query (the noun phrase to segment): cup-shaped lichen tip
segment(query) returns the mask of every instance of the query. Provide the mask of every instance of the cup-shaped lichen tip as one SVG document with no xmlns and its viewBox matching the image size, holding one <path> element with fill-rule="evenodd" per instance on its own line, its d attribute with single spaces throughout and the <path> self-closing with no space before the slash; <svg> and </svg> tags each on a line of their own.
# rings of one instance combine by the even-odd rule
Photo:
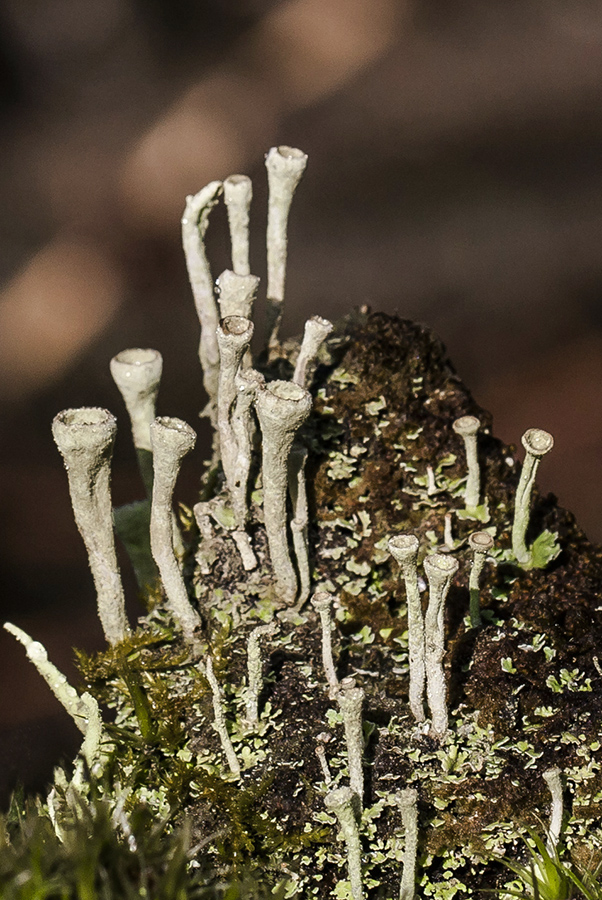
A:
<svg viewBox="0 0 602 900">
<path fill-rule="evenodd" d="M 414 534 L 400 534 L 390 538 L 387 545 L 390 553 L 402 567 L 409 563 L 416 562 L 419 546 L 419 540 Z"/>
<path fill-rule="evenodd" d="M 287 604 L 294 603 L 297 590 L 297 576 L 291 561 L 288 546 L 287 517 L 288 459 L 295 433 L 307 418 L 313 405 L 310 393 L 293 382 L 274 381 L 259 389 L 254 402 L 262 431 L 262 461 L 265 521 L 270 555 L 274 572 Z"/>
<path fill-rule="evenodd" d="M 186 422 L 174 417 L 158 417 L 152 422 L 150 427 L 153 451 L 162 450 L 168 451 L 173 459 L 181 460 L 185 455 L 193 449 L 196 441 L 196 433 Z"/>
<path fill-rule="evenodd" d="M 113 645 L 123 639 L 127 632 L 123 590 L 115 551 L 110 486 L 110 464 L 116 431 L 116 418 L 106 409 L 92 407 L 64 410 L 56 415 L 51 426 L 54 440 L 63 458 L 68 477 L 70 494 L 76 523 L 85 544 L 97 594 L 98 612 L 107 641 Z"/>
<path fill-rule="evenodd" d="M 494 540 L 492 536 L 486 532 L 478 531 L 480 532 L 473 532 L 468 539 L 468 543 L 471 550 L 476 553 L 487 553 L 494 547 Z"/>
<path fill-rule="evenodd" d="M 444 554 L 436 553 L 429 556 L 425 557 L 423 565 L 431 586 L 442 587 L 447 584 L 454 575 L 458 569 L 459 565 L 458 561 L 454 557 Z"/>
<path fill-rule="evenodd" d="M 479 419 L 471 415 L 467 415 L 459 418 L 454 421 L 452 426 L 455 432 L 460 436 L 465 437 L 474 435 L 478 432 L 480 425 Z"/>
<path fill-rule="evenodd" d="M 552 450 L 554 443 L 554 439 L 552 435 L 542 429 L 532 428 L 526 431 L 522 436 L 521 441 L 526 451 L 532 455 L 538 458 L 542 457 Z"/>
<path fill-rule="evenodd" d="M 150 426 L 155 417 L 155 405 L 162 372 L 162 355 L 154 349 L 131 348 L 122 351 L 112 358 L 110 365 L 111 374 L 124 400 L 131 422 L 134 444 L 137 449 L 151 451 Z"/>
<path fill-rule="evenodd" d="M 230 270 L 224 270 L 216 280 L 216 288 L 221 317 L 225 318 L 232 315 L 242 316 L 249 319 L 251 318 L 255 299 L 260 279 L 253 275 L 242 275 Z"/>
<path fill-rule="evenodd" d="M 56 415 L 52 424 L 52 432 L 56 445 L 66 461 L 71 455 L 78 456 L 91 453 L 101 456 L 111 451 L 117 428 L 116 418 L 107 410 L 95 406 L 63 410 Z"/>
</svg>

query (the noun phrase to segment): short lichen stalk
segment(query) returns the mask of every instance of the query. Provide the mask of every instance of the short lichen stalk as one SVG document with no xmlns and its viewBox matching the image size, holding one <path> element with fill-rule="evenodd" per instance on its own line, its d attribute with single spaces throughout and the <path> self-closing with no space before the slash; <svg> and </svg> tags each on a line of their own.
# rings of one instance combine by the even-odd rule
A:
<svg viewBox="0 0 602 900">
<path fill-rule="evenodd" d="M 300 348 L 293 377 L 293 381 L 303 387 L 309 387 L 310 376 L 321 345 L 332 331 L 334 326 L 330 321 L 319 316 L 313 316 L 305 323 L 304 335 Z"/>
<path fill-rule="evenodd" d="M 417 791 L 411 787 L 400 792 L 396 797 L 397 802 L 401 810 L 404 833 L 404 849 L 402 875 L 400 885 L 399 900 L 414 900 L 415 894 L 416 868 L 418 835 Z"/>
<path fill-rule="evenodd" d="M 318 613 L 320 617 L 322 643 L 322 661 L 326 677 L 329 687 L 329 693 L 330 699 L 336 698 L 339 690 L 339 681 L 337 675 L 332 653 L 332 596 L 326 592 L 317 592 L 311 600 L 311 604 Z"/>
<path fill-rule="evenodd" d="M 425 671 L 425 643 L 422 605 L 418 587 L 417 558 L 419 543 L 415 535 L 406 534 L 392 537 L 388 543 L 389 550 L 400 565 L 405 584 L 407 605 L 409 669 L 409 701 L 411 710 L 416 722 L 421 723 L 425 718 L 423 702 L 426 676 Z"/>
<path fill-rule="evenodd" d="M 541 458 L 553 448 L 554 441 L 552 435 L 540 429 L 533 429 L 526 430 L 521 439 L 526 452 L 525 458 L 515 498 L 514 517 L 512 529 L 512 549 L 515 556 L 520 565 L 528 567 L 531 561 L 531 554 L 526 545 L 525 539 L 529 522 L 531 493 Z"/>
<path fill-rule="evenodd" d="M 433 736 L 441 738 L 446 734 L 448 727 L 447 692 L 443 660 L 445 652 L 444 635 L 444 605 L 452 579 L 458 568 L 458 561 L 448 555 L 434 554 L 425 558 L 424 567 L 429 585 L 429 601 L 425 618 L 425 663 L 427 686 L 427 697 L 430 710 Z"/>
<path fill-rule="evenodd" d="M 554 767 L 543 772 L 543 777 L 551 794 L 552 804 L 548 830 L 547 849 L 550 854 L 556 853 L 561 831 L 564 807 L 563 802 L 563 790 L 561 776 L 561 771 L 558 767 Z"/>
<path fill-rule="evenodd" d="M 247 665 L 248 681 L 245 706 L 247 722 L 251 728 L 255 727 L 259 720 L 259 699 L 263 684 L 263 663 L 260 642 L 261 638 L 272 636 L 277 630 L 275 623 L 258 626 L 250 632 L 247 643 Z"/>
<path fill-rule="evenodd" d="M 480 585 L 480 578 L 485 562 L 488 553 L 492 550 L 494 543 L 493 538 L 487 532 L 475 532 L 469 536 L 469 546 L 473 553 L 473 559 L 469 576 L 470 620 L 471 628 L 480 628 L 482 623 L 481 618 Z"/>
<path fill-rule="evenodd" d="M 169 608 L 189 641 L 193 639 L 195 629 L 200 623 L 199 617 L 191 606 L 173 544 L 172 509 L 173 494 L 182 459 L 195 445 L 196 435 L 193 429 L 182 420 L 168 417 L 159 417 L 151 425 L 154 472 L 150 533 L 152 554 L 159 569 Z"/>
<path fill-rule="evenodd" d="M 258 564 L 245 528 L 249 510 L 248 504 L 249 486 L 255 437 L 257 429 L 252 410 L 258 391 L 264 388 L 265 382 L 263 375 L 251 368 L 238 373 L 235 380 L 236 398 L 231 421 L 232 432 L 237 448 L 236 477 L 236 500 L 239 505 L 238 521 L 242 523 L 233 534 L 243 561 L 243 565 L 246 570 L 253 570 Z"/>
<path fill-rule="evenodd" d="M 212 660 L 209 656 L 206 661 L 205 671 L 212 692 L 214 715 L 214 725 L 220 739 L 226 758 L 228 766 L 231 772 L 236 778 L 240 778 L 241 771 L 239 762 L 235 752 L 228 732 L 223 705 L 223 697 L 222 690 L 214 673 Z"/>
<path fill-rule="evenodd" d="M 349 879 L 351 888 L 351 895 L 354 900 L 363 900 L 364 895 L 361 865 L 361 847 L 358 826 L 354 807 L 355 799 L 354 793 L 350 788 L 342 787 L 334 790 L 327 794 L 324 801 L 328 810 L 334 812 L 339 822 L 346 847 Z"/>
<path fill-rule="evenodd" d="M 262 462 L 264 513 L 271 561 L 284 603 L 288 605 L 294 603 L 298 587 L 296 573 L 289 553 L 287 523 L 288 464 L 289 455 L 295 435 L 310 413 L 312 401 L 308 392 L 299 386 L 286 381 L 274 381 L 258 391 L 255 403 L 262 434 Z"/>
<path fill-rule="evenodd" d="M 214 336 L 221 358 L 214 414 L 220 431 L 223 466 L 215 453 L 194 510 L 180 509 L 183 527 L 198 526 L 200 541 L 185 557 L 174 552 L 172 494 L 181 459 L 194 443 L 194 431 L 178 419 L 152 420 L 148 403 L 144 414 L 155 462 L 152 539 L 168 602 L 155 580 L 147 594 L 149 611 L 119 646 L 77 656 L 84 682 L 112 712 L 104 731 L 97 702 L 88 692 L 78 696 L 30 636 L 7 624 L 86 736 L 72 774 L 57 769 L 51 794 L 38 804 L 46 842 L 50 820 L 59 838 L 69 845 L 74 818 L 90 819 L 93 838 L 102 815 L 125 853 L 126 882 L 144 860 L 144 891 L 171 881 L 171 857 L 181 859 L 184 880 L 207 858 L 216 868 L 219 894 L 241 892 L 230 880 L 250 871 L 249 895 L 351 898 L 415 898 L 418 836 L 417 791 L 422 798 L 420 894 L 438 900 L 471 893 L 473 876 L 484 894 L 499 873 L 488 873 L 480 853 L 514 859 L 522 825 L 543 807 L 541 772 L 552 794 L 547 854 L 537 837 L 527 890 L 561 857 L 562 785 L 559 769 L 543 771 L 548 756 L 565 767 L 573 800 L 566 844 L 572 859 L 600 843 L 600 810 L 585 811 L 601 759 L 594 671 L 602 672 L 590 646 L 602 640 L 595 610 L 602 576 L 598 558 L 573 561 L 586 546 L 571 522 L 551 510 L 569 550 L 550 577 L 536 570 L 526 577 L 508 565 L 508 495 L 513 469 L 506 449 L 488 440 L 489 503 L 474 492 L 469 446 L 466 504 L 482 502 L 477 508 L 456 509 L 461 480 L 451 410 L 471 409 L 471 399 L 426 331 L 406 321 L 360 311 L 346 318 L 326 346 L 319 349 L 330 325 L 316 317 L 307 324 L 303 341 L 274 342 L 261 360 L 267 377 L 294 377 L 269 384 L 252 366 L 248 340 L 256 279 L 248 273 L 248 180 L 234 177 L 225 186 L 232 235 L 234 271 L 222 273 L 217 287 L 222 323 Z M 142 802 L 149 834 L 160 818 L 169 830 L 186 817 L 194 828 L 195 860 L 181 849 L 156 867 L 145 838 L 131 826 Z M 495 571 L 486 630 L 467 633 L 466 606 L 469 586 L 471 626 L 480 624 L 480 581 L 491 538 L 481 531 L 471 535 L 466 519 L 486 520 L 502 543 L 487 559 Z M 456 710 L 448 723 L 443 621 L 447 594 L 457 568 L 451 549 L 473 559 L 469 577 L 458 577 L 449 612 L 450 678 Z M 90 878 L 90 898 L 110 874 L 111 861 L 87 835 L 81 842 Z M 6 846 L 0 849 L 0 893 L 30 886 L 37 845 L 21 871 L 5 879 Z M 305 445 L 311 449 L 312 574 L 317 583 L 309 610 L 302 607 L 310 587 Z M 554 535 L 545 530 L 530 549 L 533 568 L 550 559 Z M 166 889 L 164 900 L 182 900 L 197 894 L 193 880 Z M 299 434 L 310 405 L 306 387 L 316 386 L 319 415 Z M 425 623 L 426 586 L 418 574 L 419 535 L 424 536 L 425 570 L 429 591 Z M 392 574 L 386 547 L 399 564 L 406 590 Z M 255 410 L 261 420 L 263 473 L 258 471 L 260 445 Z M 577 576 L 568 593 L 561 588 L 566 574 Z M 191 234 L 203 249 L 199 218 Z M 431 722 L 425 722 L 425 685 Z M 3 836 L 10 842 L 14 816 Z"/>
<path fill-rule="evenodd" d="M 96 408 L 81 408 L 61 411 L 53 420 L 52 431 L 55 442 L 63 458 L 68 475 L 70 493 L 76 523 L 85 544 L 96 589 L 99 616 L 105 637 L 111 645 L 123 640 L 128 632 L 123 589 L 115 551 L 110 486 L 110 467 L 116 430 L 116 420 L 108 410 Z"/>
<path fill-rule="evenodd" d="M 454 431 L 464 439 L 467 468 L 467 480 L 465 490 L 465 505 L 467 510 L 474 510 L 479 506 L 480 494 L 480 470 L 478 456 L 477 436 L 480 425 L 479 420 L 473 416 L 463 416 L 454 421 L 453 426 Z"/>
<path fill-rule="evenodd" d="M 354 678 L 344 678 L 341 683 L 337 698 L 343 717 L 348 763 L 350 787 L 356 796 L 360 813 L 363 806 L 364 784 L 363 756 L 364 748 L 362 710 L 363 712 L 364 690 L 355 686 Z"/>
<path fill-rule="evenodd" d="M 110 363 L 111 374 L 124 400 L 130 418 L 133 440 L 137 453 L 139 466 L 144 485 L 148 496 L 152 495 L 152 452 L 150 434 L 150 426 L 156 415 L 156 401 L 162 373 L 162 356 L 157 350 L 133 348 L 125 350 L 113 357 Z"/>
<path fill-rule="evenodd" d="M 307 449 L 299 444 L 293 444 L 289 457 L 289 491 L 293 513 L 291 524 L 291 530 L 294 550 L 299 578 L 299 589 L 296 607 L 301 608 L 309 597 L 311 585 L 311 576 L 309 558 L 308 535 L 308 523 L 309 519 L 305 470 L 307 458 Z"/>
</svg>

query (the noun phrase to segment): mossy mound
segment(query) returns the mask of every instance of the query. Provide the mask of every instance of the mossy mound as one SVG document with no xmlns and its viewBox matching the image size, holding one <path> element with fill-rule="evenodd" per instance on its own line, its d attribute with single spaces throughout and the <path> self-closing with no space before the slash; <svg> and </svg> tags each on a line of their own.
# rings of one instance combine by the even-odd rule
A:
<svg viewBox="0 0 602 900">
<path fill-rule="evenodd" d="M 601 667 L 595 655 L 602 638 L 602 557 L 553 497 L 534 495 L 529 543 L 544 531 L 556 536 L 561 552 L 544 567 L 525 571 L 514 564 L 509 546 L 512 512 L 520 468 L 512 451 L 490 435 L 491 416 L 479 409 L 455 373 L 440 342 L 424 327 L 388 316 L 361 314 L 352 318 L 329 338 L 314 378 L 315 411 L 303 435 L 309 449 L 310 550 L 315 586 L 335 593 L 336 631 L 333 640 L 339 678 L 352 675 L 364 689 L 365 791 L 361 835 L 367 896 L 397 897 L 405 842 L 396 794 L 409 785 L 419 793 L 419 893 L 440 898 L 500 886 L 509 877 L 491 857 L 520 855 L 525 828 L 547 822 L 550 798 L 541 774 L 553 764 L 562 768 L 569 803 L 562 838 L 578 863 L 595 862 L 602 843 Z M 188 820 L 199 855 L 222 880 L 250 874 L 290 896 L 350 897 L 345 854 L 334 815 L 323 804 L 329 788 L 348 783 L 346 747 L 339 704 L 330 699 L 322 666 L 320 622 L 309 603 L 299 611 L 283 610 L 269 563 L 258 485 L 253 497 L 250 531 L 260 566 L 246 573 L 231 535 L 228 497 L 218 478 L 213 500 L 213 533 L 200 541 L 193 529 L 186 573 L 205 628 L 191 656 L 159 602 L 128 641 L 94 658 L 79 657 L 86 688 L 114 712 L 106 736 L 113 742 L 98 791 L 110 800 L 119 791 L 124 813 L 141 803 L 173 825 Z M 428 551 L 451 552 L 461 561 L 446 607 L 447 666 L 450 732 L 440 741 L 414 723 L 408 707 L 407 619 L 403 583 L 386 547 L 388 537 L 409 531 L 420 537 L 420 561 Z M 482 506 L 469 517 L 463 507 L 464 445 L 452 429 L 453 420 L 468 413 L 481 419 Z M 471 629 L 468 617 L 469 533 L 485 529 L 495 536 L 495 548 L 482 576 L 483 628 Z M 246 724 L 247 640 L 254 627 L 273 620 L 277 631 L 262 640 L 264 662 L 259 725 Z M 214 724 L 212 697 L 202 664 L 209 652 L 224 693 L 230 736 L 242 769 L 240 783 L 229 770 Z M 291 344 L 287 356 L 271 366 L 268 374 L 288 375 L 297 345 Z M 451 514 L 453 548 L 446 544 L 445 516 Z M 322 747 L 332 782 L 315 751 Z"/>
</svg>

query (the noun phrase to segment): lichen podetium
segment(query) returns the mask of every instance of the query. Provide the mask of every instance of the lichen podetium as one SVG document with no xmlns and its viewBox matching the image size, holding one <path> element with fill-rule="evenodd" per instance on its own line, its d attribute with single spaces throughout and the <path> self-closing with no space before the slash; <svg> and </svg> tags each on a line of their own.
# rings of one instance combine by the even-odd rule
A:
<svg viewBox="0 0 602 900">
<path fill-rule="evenodd" d="M 602 556 L 553 497 L 543 498 L 529 479 L 529 496 L 519 496 L 519 531 L 512 532 L 519 467 L 511 451 L 491 435 L 491 420 L 458 379 L 439 341 L 423 326 L 361 308 L 334 325 L 314 314 L 304 340 L 281 340 L 278 329 L 284 298 L 287 219 L 294 189 L 306 162 L 301 151 L 280 147 L 267 160 L 295 162 L 294 184 L 285 199 L 272 198 L 268 254 L 272 266 L 267 347 L 253 360 L 250 349 L 252 300 L 258 285 L 248 270 L 249 182 L 236 175 L 224 183 L 233 237 L 233 272 L 219 275 L 225 312 L 221 318 L 203 241 L 210 211 L 223 193 L 218 181 L 189 199 L 183 223 L 185 250 L 203 332 L 200 345 L 209 400 L 206 412 L 219 429 L 198 496 L 174 526 L 169 506 L 180 457 L 195 441 L 187 424 L 165 416 L 149 425 L 154 463 L 151 548 L 164 584 L 149 585 L 146 614 L 128 631 L 120 605 L 108 617 L 109 649 L 91 657 L 80 651 L 81 697 L 95 698 L 104 718 L 100 742 L 84 747 L 87 769 L 78 761 L 73 775 L 61 768 L 35 815 L 64 848 L 76 820 L 80 836 L 107 815 L 121 841 L 99 868 L 90 865 L 86 893 L 63 865 L 64 897 L 96 897 L 99 884 L 117 884 L 128 854 L 139 862 L 148 845 L 139 826 L 141 809 L 167 833 L 188 829 L 189 843 L 178 843 L 178 877 L 158 888 L 166 858 L 153 870 L 132 864 L 129 889 L 115 888 L 110 900 L 154 895 L 169 900 L 197 896 L 199 870 L 210 896 L 238 895 L 264 895 L 351 898 L 426 896 L 442 900 L 504 885 L 509 875 L 496 860 L 521 856 L 520 836 L 549 819 L 549 771 L 556 772 L 553 821 L 555 846 L 578 869 L 602 854 L 602 697 L 597 647 L 602 645 Z M 34 896 L 19 892 L 29 859 L 14 853 L 8 841 L 0 851 L 0 886 L 9 900 Z M 478 474 L 471 456 L 473 488 L 466 502 L 466 461 L 453 423 L 479 422 Z M 102 612 L 110 576 L 92 559 Z M 166 431 L 184 441 L 166 463 L 162 441 Z M 571 796 L 558 840 L 559 789 Z M 79 697 L 61 681 L 61 692 L 78 715 Z M 120 532 L 127 533 L 127 515 L 141 515 L 134 505 L 119 512 Z M 530 541 L 529 559 L 516 553 L 517 533 Z M 412 549 L 411 571 L 398 570 L 403 554 L 406 544 Z M 475 532 L 484 550 L 472 575 Z M 412 635 L 408 647 L 408 599 L 411 603 Z M 185 550 L 177 552 L 181 527 Z"/>
</svg>

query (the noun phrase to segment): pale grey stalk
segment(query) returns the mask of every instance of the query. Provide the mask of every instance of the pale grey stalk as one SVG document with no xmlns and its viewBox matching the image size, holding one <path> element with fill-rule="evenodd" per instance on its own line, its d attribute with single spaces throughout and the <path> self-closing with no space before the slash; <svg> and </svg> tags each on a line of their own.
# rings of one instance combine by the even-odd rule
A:
<svg viewBox="0 0 602 900">
<path fill-rule="evenodd" d="M 323 774 L 324 781 L 328 786 L 332 781 L 332 777 L 329 766 L 328 761 L 326 757 L 324 744 L 325 740 L 329 739 L 329 735 L 324 735 L 320 734 L 317 739 L 318 741 L 315 751 L 317 757 Z"/>
<path fill-rule="evenodd" d="M 309 392 L 294 383 L 282 381 L 273 381 L 257 392 L 255 404 L 262 432 L 262 462 L 265 523 L 272 566 L 285 602 L 290 605 L 294 602 L 297 590 L 297 577 L 289 554 L 287 527 L 287 473 L 289 453 L 296 433 L 311 412 L 312 400 Z"/>
<path fill-rule="evenodd" d="M 240 765 L 233 747 L 227 728 L 225 715 L 223 707 L 223 698 L 221 688 L 214 673 L 212 661 L 210 655 L 206 661 L 206 674 L 212 691 L 214 714 L 214 725 L 219 737 L 227 760 L 228 766 L 233 775 L 240 779 L 241 772 Z"/>
<path fill-rule="evenodd" d="M 312 316 L 305 324 L 304 333 L 292 381 L 304 387 L 308 387 L 308 369 L 310 370 L 314 363 L 321 345 L 334 328 L 333 324 L 328 320 L 319 316 Z"/>
<path fill-rule="evenodd" d="M 437 491 L 437 487 L 435 475 L 434 471 L 432 466 L 427 465 L 426 471 L 427 475 L 427 495 L 430 496 L 434 495 Z"/>
<path fill-rule="evenodd" d="M 217 337 L 220 355 L 220 365 L 217 408 L 217 417 L 222 465 L 234 510 L 238 528 L 244 530 L 246 518 L 246 497 L 240 494 L 238 446 L 232 423 L 233 410 L 237 397 L 236 378 L 244 354 L 250 343 L 253 333 L 253 324 L 249 319 L 239 316 L 229 316 L 221 321 L 217 329 Z"/>
<path fill-rule="evenodd" d="M 523 435 L 521 440 L 526 453 L 515 498 L 514 518 L 512 529 L 512 548 L 517 561 L 522 565 L 529 565 L 532 555 L 526 546 L 525 539 L 529 521 L 530 501 L 532 489 L 541 458 L 553 448 L 554 440 L 552 435 L 540 429 L 533 428 L 526 431 Z"/>
<path fill-rule="evenodd" d="M 296 606 L 300 609 L 304 605 L 309 596 L 311 588 L 311 578 L 308 547 L 308 522 L 309 518 L 305 472 L 305 466 L 307 458 L 307 449 L 299 444 L 293 444 L 289 457 L 288 472 L 289 491 L 293 510 L 293 519 L 291 523 L 291 529 L 299 579 L 299 592 Z"/>
<path fill-rule="evenodd" d="M 453 551 L 455 547 L 455 542 L 453 537 L 452 524 L 452 513 L 446 513 L 444 519 L 444 543 L 445 547 L 451 551 Z"/>
<path fill-rule="evenodd" d="M 288 461 L 288 486 L 293 510 L 294 518 L 307 522 L 309 517 L 307 495 L 307 489 L 305 473 L 305 467 L 308 455 L 307 448 L 298 442 L 294 442 L 291 448 Z"/>
<path fill-rule="evenodd" d="M 260 638 L 272 636 L 276 630 L 275 622 L 270 624 L 257 626 L 250 632 L 247 643 L 247 661 L 248 683 L 246 695 L 246 714 L 247 722 L 252 726 L 257 725 L 259 718 L 258 703 L 263 684 L 262 657 L 260 643 Z"/>
<path fill-rule="evenodd" d="M 287 226 L 290 207 L 293 196 L 307 164 L 307 156 L 300 150 L 286 146 L 272 147 L 266 156 L 269 190 L 267 236 L 267 326 L 268 347 L 272 350 L 278 346 L 278 335 L 283 306 L 286 271 L 287 251 Z"/>
<path fill-rule="evenodd" d="M 76 523 L 85 544 L 96 589 L 99 616 L 106 639 L 111 645 L 120 642 L 128 633 L 123 589 L 115 551 L 110 484 L 110 466 L 116 430 L 116 420 L 109 411 L 98 408 L 65 409 L 54 418 L 52 425 L 53 437 L 63 458 L 68 477 L 70 494 Z"/>
<path fill-rule="evenodd" d="M 221 273 L 216 282 L 219 307 L 222 319 L 232 316 L 241 316 L 248 319 L 252 318 L 253 307 L 260 279 L 256 276 L 236 274 L 228 269 Z"/>
<path fill-rule="evenodd" d="M 291 521 L 291 531 L 293 543 L 293 547 L 296 560 L 299 579 L 299 584 L 296 607 L 299 610 L 303 607 L 309 597 L 311 590 L 311 572 L 309 562 L 308 535 L 308 524 L 306 519 L 298 519 L 296 518 Z"/>
<path fill-rule="evenodd" d="M 236 469 L 236 488 L 234 500 L 235 514 L 242 527 L 233 533 L 233 537 L 239 549 L 245 570 L 249 571 L 257 567 L 257 562 L 247 533 L 243 530 L 247 523 L 249 511 L 248 503 L 249 483 L 253 446 L 256 430 L 256 425 L 251 409 L 259 389 L 265 386 L 265 378 L 252 368 L 238 373 L 235 380 L 236 392 L 236 399 L 231 419 L 231 425 L 237 448 Z"/>
<path fill-rule="evenodd" d="M 243 530 L 234 530 L 231 536 L 235 543 L 240 556 L 245 571 L 252 571 L 257 567 L 258 563 L 251 542 L 249 534 Z"/>
<path fill-rule="evenodd" d="M 200 535 L 199 545 L 195 556 L 195 560 L 199 567 L 201 574 L 207 575 L 211 573 L 212 567 L 218 555 L 216 544 L 214 528 L 211 521 L 210 510 L 210 505 L 208 502 L 200 501 L 193 507 L 193 511 Z"/>
<path fill-rule="evenodd" d="M 249 260 L 249 225 L 250 209 L 252 198 L 252 183 L 250 177 L 243 175 L 231 175 L 223 181 L 224 199 L 227 209 L 232 251 L 232 265 L 234 272 L 240 275 L 249 275 L 250 271 Z"/>
<path fill-rule="evenodd" d="M 469 537 L 468 541 L 470 549 L 473 551 L 473 558 L 469 578 L 470 612 L 471 628 L 477 628 L 481 627 L 480 599 L 480 576 L 483 569 L 487 554 L 493 547 L 494 542 L 492 536 L 485 532 L 474 532 Z"/>
<path fill-rule="evenodd" d="M 148 496 L 152 494 L 152 463 L 150 433 L 150 425 L 156 415 L 156 400 L 161 378 L 163 361 L 160 353 L 152 349 L 133 348 L 122 351 L 113 358 L 110 363 L 111 374 L 124 400 L 130 418 L 133 440 L 137 453 L 140 471 Z"/>
<path fill-rule="evenodd" d="M 480 469 L 478 459 L 477 434 L 481 423 L 475 416 L 464 416 L 455 420 L 452 427 L 457 434 L 463 437 L 464 441 L 467 465 L 467 480 L 465 490 L 465 507 L 469 510 L 479 506 L 480 492 Z"/>
<path fill-rule="evenodd" d="M 400 792 L 396 797 L 397 802 L 401 810 L 404 833 L 404 852 L 402 873 L 399 896 L 400 900 L 414 900 L 415 892 L 417 848 L 418 840 L 417 791 L 411 787 Z"/>
<path fill-rule="evenodd" d="M 347 750 L 350 786 L 351 790 L 357 795 L 360 811 L 363 805 L 364 782 L 363 763 L 363 753 L 364 747 L 362 713 L 364 690 L 356 686 L 352 677 L 341 680 L 338 695 L 338 701 L 343 717 Z"/>
<path fill-rule="evenodd" d="M 427 684 L 427 696 L 432 722 L 432 732 L 435 736 L 444 737 L 448 727 L 448 717 L 445 675 L 443 665 L 444 649 L 444 604 L 452 579 L 458 568 L 458 561 L 449 555 L 435 554 L 426 557 L 423 564 L 429 585 L 429 601 L 425 618 L 425 664 Z"/>
<path fill-rule="evenodd" d="M 86 718 L 86 724 L 84 740 L 80 749 L 80 752 L 86 761 L 88 767 L 91 771 L 93 767 L 99 760 L 100 751 L 103 735 L 103 723 L 98 703 L 94 697 L 86 691 L 81 696 L 81 701 L 85 710 Z"/>
<path fill-rule="evenodd" d="M 561 832 L 563 813 L 563 793 L 561 777 L 561 771 L 557 766 L 547 770 L 543 773 L 543 777 L 546 782 L 552 798 L 552 804 L 550 820 L 548 831 L 547 846 L 548 853 L 553 854 L 556 850 Z"/>
<path fill-rule="evenodd" d="M 86 704 L 57 667 L 49 661 L 46 649 L 40 642 L 34 640 L 24 631 L 10 622 L 4 623 L 4 629 L 13 635 L 25 648 L 27 656 L 47 683 L 53 693 L 67 712 L 71 716 L 79 730 L 85 735 L 87 730 L 88 709 Z"/>
<path fill-rule="evenodd" d="M 218 201 L 223 186 L 219 180 L 206 185 L 199 193 L 186 197 L 186 205 L 182 221 L 182 236 L 187 268 L 201 330 L 199 349 L 199 357 L 203 372 L 203 383 L 209 399 L 208 412 L 215 421 L 215 406 L 217 395 L 219 368 L 219 353 L 216 336 L 216 329 L 219 322 L 219 316 L 214 294 L 213 280 L 205 251 L 204 238 L 207 228 L 211 211 Z"/>
<path fill-rule="evenodd" d="M 417 558 L 419 544 L 417 536 L 410 534 L 400 534 L 388 540 L 388 549 L 400 565 L 405 584 L 407 603 L 409 667 L 409 701 L 411 710 L 416 722 L 422 723 L 425 718 L 423 702 L 425 686 L 425 644 L 422 605 L 418 587 Z"/>
<path fill-rule="evenodd" d="M 182 459 L 195 446 L 196 434 L 188 424 L 177 418 L 159 417 L 151 425 L 151 436 L 154 471 L 150 532 L 152 554 L 159 569 L 168 604 L 176 620 L 180 625 L 187 639 L 191 642 L 196 627 L 201 623 L 190 602 L 173 544 L 172 509 L 173 494 Z"/>
<path fill-rule="evenodd" d="M 327 681 L 329 685 L 329 695 L 332 700 L 337 696 L 339 689 L 339 681 L 337 676 L 332 653 L 332 642 L 331 638 L 332 630 L 332 620 L 331 613 L 333 596 L 326 592 L 317 592 L 313 597 L 311 601 L 312 606 L 319 614 L 321 623 L 322 639 L 322 661 Z"/>
<path fill-rule="evenodd" d="M 325 805 L 328 810 L 335 813 L 340 825 L 342 834 L 346 845 L 349 877 L 351 888 L 351 893 L 353 900 L 364 900 L 361 866 L 361 849 L 359 833 L 354 807 L 354 792 L 349 788 L 343 787 L 332 790 L 325 798 Z"/>
</svg>

